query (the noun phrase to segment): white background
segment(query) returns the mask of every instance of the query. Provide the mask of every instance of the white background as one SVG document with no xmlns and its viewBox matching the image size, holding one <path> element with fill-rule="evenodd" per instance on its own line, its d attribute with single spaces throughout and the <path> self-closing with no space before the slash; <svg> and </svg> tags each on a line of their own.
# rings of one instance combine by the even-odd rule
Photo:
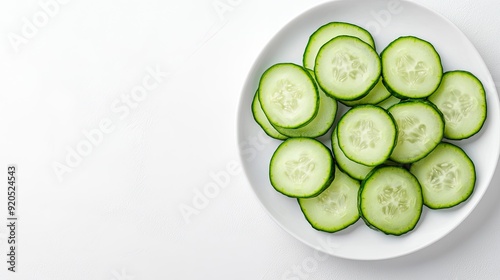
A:
<svg viewBox="0 0 500 280">
<path fill-rule="evenodd" d="M 112 0 L 61 1 L 51 6 L 41 4 L 50 0 L 0 2 L 0 128 L 3 133 L 0 142 L 0 171 L 13 162 L 19 166 L 17 273 L 7 272 L 7 263 L 0 264 L 0 279 L 103 279 L 107 280 L 150 279 L 500 279 L 500 206 L 498 202 L 500 175 L 497 171 L 484 198 L 470 216 L 452 233 L 429 247 L 404 257 L 381 261 L 354 261 L 320 255 L 285 232 L 269 217 L 255 196 L 239 164 L 236 121 L 240 95 L 248 71 L 261 50 L 277 31 L 300 13 L 325 1 L 203 0 L 181 1 L 141 0 Z M 500 83 L 499 1 L 475 1 L 463 0 L 445 1 L 414 0 L 448 18 L 464 32 L 480 52 L 495 80 Z M 225 187 L 188 218 L 183 216 L 179 208 L 193 205 L 193 200 L 206 184 L 214 183 L 213 174 L 232 173 Z M 7 258 L 7 227 L 0 226 L 0 261 Z M 0 218 L 6 222 L 6 188 L 0 191 Z M 145 82 L 151 88 L 138 95 L 137 90 Z M 86 139 L 93 134 L 94 144 Z"/>
</svg>

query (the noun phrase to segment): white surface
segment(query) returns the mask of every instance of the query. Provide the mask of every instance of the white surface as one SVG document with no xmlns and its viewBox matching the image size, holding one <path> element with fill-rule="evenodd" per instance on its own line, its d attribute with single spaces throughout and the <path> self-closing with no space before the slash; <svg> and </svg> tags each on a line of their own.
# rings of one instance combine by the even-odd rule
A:
<svg viewBox="0 0 500 280">
<path fill-rule="evenodd" d="M 360 220 L 347 230 L 333 234 L 327 234 L 312 229 L 303 216 L 296 200 L 277 193 L 269 182 L 267 167 L 273 152 L 282 141 L 269 139 L 263 151 L 258 153 L 255 158 L 249 156 L 246 145 L 242 145 L 242 159 L 250 182 L 263 205 L 278 223 L 291 234 L 317 250 L 339 257 L 362 260 L 379 260 L 401 256 L 416 251 L 433 243 L 444 236 L 462 222 L 478 203 L 487 189 L 496 167 L 500 144 L 499 119 L 499 104 L 495 86 L 486 66 L 473 46 L 461 32 L 448 21 L 419 5 L 409 2 L 400 2 L 380 0 L 357 0 L 357 2 L 349 1 L 337 1 L 320 5 L 306 12 L 295 19 L 279 32 L 265 48 L 252 68 L 244 87 L 240 106 L 238 127 L 239 135 L 239 142 L 248 142 L 257 135 L 263 135 L 261 127 L 255 122 L 250 110 L 251 105 L 261 74 L 274 63 L 289 62 L 300 64 L 304 48 L 311 33 L 319 27 L 333 18 L 338 21 L 346 21 L 373 29 L 375 41 L 379 50 L 383 50 L 389 43 L 400 36 L 411 35 L 430 41 L 440 54 L 444 71 L 466 69 L 479 77 L 488 93 L 488 112 L 487 120 L 480 134 L 465 141 L 457 142 L 469 155 L 475 163 L 477 174 L 477 179 L 474 193 L 467 203 L 449 210 L 439 211 L 431 211 L 425 206 L 420 220 L 414 231 L 409 234 L 397 237 L 385 235 L 370 229 Z M 385 17 L 383 28 L 376 29 L 372 23 L 374 13 L 379 18 Z M 330 138 L 329 133 L 322 138 L 325 145 L 330 146 Z M 436 28 L 431 29 L 415 22 L 423 22 Z M 341 105 L 341 111 L 345 112 L 346 108 Z"/>
<path fill-rule="evenodd" d="M 498 251 L 500 247 L 500 206 L 498 202 L 500 176 L 497 172 L 484 198 L 468 218 L 448 236 L 429 247 L 404 257 L 383 261 L 353 261 L 321 255 L 286 233 L 265 212 L 239 167 L 236 134 L 236 118 L 241 89 L 250 67 L 263 47 L 278 30 L 300 13 L 325 1 L 264 1 L 260 0 L 180 1 L 140 0 L 132 1 L 66 1 L 51 12 L 43 26 L 32 32 L 16 53 L 9 40 L 10 32 L 20 34 L 24 25 L 44 11 L 37 0 L 27 1 L 4 1 L 0 3 L 0 95 L 0 129 L 5 133 L 1 140 L 0 167 L 15 162 L 19 167 L 19 192 L 18 273 L 7 272 L 7 264 L 0 265 L 0 279 L 289 279 L 498 279 L 500 274 Z M 414 1 L 445 15 L 465 33 L 481 54 L 495 80 L 500 83 L 500 59 L 497 53 L 500 41 L 497 35 L 500 18 L 496 15 L 500 5 L 497 1 L 442 1 L 420 0 Z M 53 169 L 54 162 L 65 164 L 70 151 L 86 145 L 84 132 L 101 128 L 103 137 L 80 162 L 73 160 L 72 172 L 64 174 L 60 182 Z M 179 209 L 180 205 L 193 206 L 192 201 L 222 173 L 228 174 L 221 190 L 205 202 L 187 224 Z M 141 101 L 126 101 L 144 81 L 151 88 Z M 0 227 L 0 253 L 6 257 L 7 227 Z M 0 218 L 6 220 L 6 191 L 0 192 Z M 249 155 L 259 152 L 263 144 L 257 139 L 247 144 Z M 158 81 L 149 78 L 154 71 L 171 73 L 156 77 Z M 219 17 L 214 5 L 225 12 Z"/>
</svg>

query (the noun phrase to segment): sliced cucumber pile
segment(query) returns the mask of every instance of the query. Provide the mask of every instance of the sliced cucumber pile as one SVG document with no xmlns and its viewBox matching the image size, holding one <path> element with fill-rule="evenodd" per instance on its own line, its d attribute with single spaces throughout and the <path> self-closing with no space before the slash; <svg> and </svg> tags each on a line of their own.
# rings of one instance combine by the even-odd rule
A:
<svg viewBox="0 0 500 280">
<path fill-rule="evenodd" d="M 296 199 L 304 217 L 314 229 L 327 232 L 337 232 L 350 226 L 361 218 L 368 227 L 389 235 L 403 235 L 415 229 L 421 217 L 423 205 L 431 209 L 449 208 L 465 202 L 473 193 L 476 180 L 475 166 L 467 152 L 459 147 L 459 141 L 447 144 L 446 139 L 461 140 L 477 135 L 485 123 L 487 110 L 486 93 L 479 79 L 470 72 L 463 70 L 452 70 L 444 73 L 439 53 L 431 43 L 421 38 L 410 36 L 395 38 L 380 54 L 376 52 L 374 39 L 366 29 L 351 23 L 331 22 L 320 27 L 310 36 L 302 58 L 303 65 L 287 62 L 274 64 L 263 72 L 252 103 L 252 112 L 255 120 L 267 135 L 282 142 L 270 159 L 268 177 L 273 188 L 287 197 Z"/>
</svg>

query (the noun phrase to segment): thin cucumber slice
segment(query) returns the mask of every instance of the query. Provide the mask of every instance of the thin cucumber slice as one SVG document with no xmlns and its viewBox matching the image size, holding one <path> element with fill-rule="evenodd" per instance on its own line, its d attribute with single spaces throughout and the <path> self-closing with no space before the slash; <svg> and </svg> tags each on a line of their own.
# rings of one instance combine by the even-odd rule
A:
<svg viewBox="0 0 500 280">
<path fill-rule="evenodd" d="M 332 145 L 331 143 L 333 153 L 337 164 L 339 168 L 351 177 L 358 180 L 364 180 L 368 174 L 373 170 L 374 166 L 369 166 L 363 165 L 353 161 L 346 157 L 340 148 L 338 143 L 337 130 L 336 126 L 332 134 L 331 139 Z"/>
<path fill-rule="evenodd" d="M 339 146 L 347 158 L 358 163 L 369 166 L 374 166 L 384 163 L 390 156 L 394 147 L 397 133 L 396 126 L 392 116 L 383 109 L 374 105 L 361 105 L 352 108 L 343 115 L 338 124 L 338 129 L 337 133 Z"/>
<path fill-rule="evenodd" d="M 316 58 L 315 66 L 314 70 L 317 81 L 321 88 L 329 95 L 339 100 L 353 100 L 358 99 L 364 96 L 375 86 L 379 79 L 381 71 L 381 65 L 379 56 L 371 46 L 359 39 L 351 36 L 338 36 L 324 44 L 320 49 Z"/>
<path fill-rule="evenodd" d="M 445 138 L 457 140 L 468 138 L 480 131 L 486 119 L 487 108 L 485 91 L 483 86 L 479 79 L 469 72 L 463 71 L 451 71 L 445 73 L 440 86 L 428 99 L 437 106 L 444 116 L 445 122 L 445 130 L 444 134 Z"/>
<path fill-rule="evenodd" d="M 389 108 L 388 112 L 392 115 L 396 122 L 396 126 L 398 131 L 396 145 L 393 150 L 390 159 L 396 162 L 403 163 L 411 163 L 424 157 L 432 151 L 442 140 L 444 131 L 444 120 L 440 111 L 430 102 L 422 100 L 411 100 L 399 103 Z"/>
<path fill-rule="evenodd" d="M 284 135 L 279 132 L 271 125 L 263 111 L 261 107 L 260 102 L 258 98 L 258 93 L 257 91 L 252 102 L 252 113 L 255 120 L 268 136 L 280 140 L 284 140 L 289 137 Z"/>
<path fill-rule="evenodd" d="M 388 166 L 375 168 L 366 179 L 362 183 L 359 194 L 359 211 L 363 219 L 368 226 L 389 235 L 401 235 L 414 229 L 420 218 L 423 206 L 423 200 L 421 187 L 418 180 L 408 171 L 402 167 Z"/>
<path fill-rule="evenodd" d="M 342 101 L 342 103 L 346 105 L 351 107 L 359 105 L 370 104 L 376 104 L 390 97 L 391 93 L 387 90 L 383 83 L 381 77 L 378 82 L 375 86 L 368 94 L 360 99 L 351 101 Z"/>
<path fill-rule="evenodd" d="M 319 107 L 317 115 L 308 123 L 302 127 L 290 129 L 291 128 L 284 128 L 278 127 L 274 128 L 281 134 L 290 137 L 306 137 L 315 138 L 326 134 L 328 130 L 332 127 L 337 111 L 338 106 L 336 100 L 328 96 L 318 87 L 319 93 Z M 312 70 L 308 70 L 310 74 L 314 77 L 314 73 Z"/>
<path fill-rule="evenodd" d="M 356 37 L 362 40 L 371 46 L 375 49 L 375 44 L 373 38 L 369 32 L 363 28 L 353 24 L 344 22 L 331 22 L 322 26 L 315 31 L 310 37 L 303 56 L 303 63 L 304 67 L 310 69 L 314 69 L 315 65 L 315 60 L 318 52 L 321 47 L 326 43 L 332 39 L 338 36 L 345 35 Z"/>
<path fill-rule="evenodd" d="M 473 192 L 475 184 L 476 176 L 475 168 L 473 162 L 463 150 L 454 144 L 442 142 L 427 156 L 411 165 L 410 170 L 417 178 L 421 184 L 423 193 L 424 204 L 430 208 L 435 209 L 447 208 L 455 206 L 463 202 L 469 198 Z"/>
<path fill-rule="evenodd" d="M 377 104 L 377 106 L 381 107 L 387 110 L 388 109 L 392 106 L 400 102 L 402 100 L 392 95 L 386 99 Z"/>
<path fill-rule="evenodd" d="M 273 126 L 277 126 L 285 128 L 296 128 L 304 125 L 311 121 L 317 113 L 319 105 L 319 97 L 316 84 L 307 70 L 293 63 L 280 63 L 272 66 L 264 72 L 260 80 L 258 92 L 259 92 L 259 100 L 262 108 L 269 121 Z"/>
<path fill-rule="evenodd" d="M 358 193 L 360 186 L 360 182 L 353 179 L 343 172 L 336 168 L 335 173 L 335 178 L 328 188 L 327 188 L 317 196 L 312 198 L 299 198 L 298 202 L 305 217 L 312 227 L 318 230 L 328 232 L 336 232 L 344 229 L 353 224 L 359 219 L 358 204 Z"/>
<path fill-rule="evenodd" d="M 402 99 L 411 98 L 424 98 L 432 94 L 438 88 L 443 74 L 443 70 L 440 57 L 432 44 L 419 38 L 411 36 L 404 36 L 395 40 L 386 47 L 381 54 L 382 66 L 382 75 L 386 86 L 395 96 Z"/>
<path fill-rule="evenodd" d="M 270 179 L 272 186 L 279 192 L 287 196 L 300 198 L 316 196 L 324 190 L 332 181 L 335 174 L 333 157 L 329 149 L 323 143 L 311 138 L 289 138 L 279 145 L 271 159 L 269 171 Z"/>
</svg>

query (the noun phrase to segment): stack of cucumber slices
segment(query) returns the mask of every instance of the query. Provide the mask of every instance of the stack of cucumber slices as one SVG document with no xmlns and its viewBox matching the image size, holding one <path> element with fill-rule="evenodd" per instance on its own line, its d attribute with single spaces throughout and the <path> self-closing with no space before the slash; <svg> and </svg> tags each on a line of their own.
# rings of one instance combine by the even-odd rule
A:
<svg viewBox="0 0 500 280">
<path fill-rule="evenodd" d="M 333 232 L 342 230 L 362 219 L 369 227 L 390 235 L 402 235 L 414 229 L 420 219 L 424 205 L 431 209 L 451 208 L 467 200 L 473 192 L 476 180 L 475 166 L 464 150 L 459 147 L 460 140 L 476 135 L 486 121 L 486 94 L 481 82 L 471 73 L 464 70 L 444 71 L 439 54 L 431 43 L 414 36 L 397 37 L 381 52 L 376 52 L 374 39 L 368 31 L 354 24 L 343 22 L 331 22 L 320 27 L 311 35 L 304 51 L 302 65 L 290 62 L 279 63 L 271 66 L 262 74 L 251 108 L 255 120 L 270 137 L 283 141 L 270 159 L 269 174 L 271 185 L 281 194 L 297 199 L 303 214 L 312 227 L 320 231 Z M 331 141 L 322 142 L 319 137 L 326 135 Z M 345 109 L 343 114 L 338 114 L 339 108 Z"/>
</svg>

